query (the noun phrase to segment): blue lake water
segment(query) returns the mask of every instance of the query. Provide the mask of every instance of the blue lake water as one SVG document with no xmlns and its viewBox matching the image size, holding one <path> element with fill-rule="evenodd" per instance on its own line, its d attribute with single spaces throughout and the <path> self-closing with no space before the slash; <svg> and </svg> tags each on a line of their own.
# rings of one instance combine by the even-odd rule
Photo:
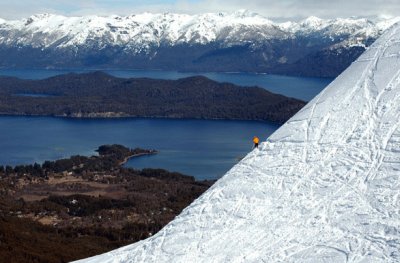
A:
<svg viewBox="0 0 400 263">
<path fill-rule="evenodd" d="M 4 116 L 0 118 L 0 146 L 1 150 L 0 163 L 4 165 L 28 164 L 36 162 L 41 163 L 46 160 L 53 160 L 77 154 L 90 155 L 95 154 L 94 149 L 103 144 L 122 144 L 130 148 L 139 147 L 159 150 L 159 154 L 131 159 L 126 165 L 135 168 L 162 168 L 183 173 L 194 176 L 199 179 L 212 179 L 219 178 L 235 164 L 242 157 L 252 149 L 252 139 L 255 134 L 264 139 L 278 128 L 278 125 L 272 123 L 245 121 L 224 121 L 160 119 L 136 119 L 132 118 L 120 119 L 75 119 L 44 117 L 26 117 Z"/>
<path fill-rule="evenodd" d="M 282 94 L 286 96 L 292 97 L 307 101 L 311 100 L 315 96 L 333 80 L 332 78 L 313 78 L 286 76 L 265 74 L 245 73 L 185 73 L 173 71 L 160 71 L 138 70 L 102 70 L 114 76 L 123 78 L 140 77 L 144 77 L 160 79 L 178 79 L 198 75 L 202 75 L 219 82 L 228 82 L 243 86 L 258 86 L 266 89 L 274 93 Z M 18 70 L 0 69 L 0 75 L 5 76 L 13 76 L 26 79 L 42 79 L 71 72 L 81 73 L 90 72 L 87 70 Z"/>
<path fill-rule="evenodd" d="M 156 149 L 160 151 L 158 155 L 136 158 L 131 160 L 125 165 L 136 168 L 162 168 L 195 176 L 198 179 L 213 179 L 218 178 L 231 168 L 237 161 L 251 150 L 253 136 L 257 135 L 263 140 L 275 131 L 279 126 L 272 123 L 244 121 L 224 121 L 153 119 L 74 119 L 43 117 L 0 116 L 0 165 L 30 164 L 36 162 L 40 163 L 46 160 L 53 160 L 77 154 L 86 155 L 92 155 L 97 147 L 103 144 L 122 144 L 132 148 L 137 147 Z M 310 100 L 332 81 L 332 79 L 318 78 L 306 78 L 271 75 L 240 73 L 201 73 L 205 76 L 217 81 L 233 83 L 246 86 L 259 86 L 276 93 L 305 100 Z M 112 70 L 106 70 L 109 74 L 119 77 L 144 77 L 164 79 L 176 79 L 196 75 L 200 73 L 183 73 L 171 71 Z M 88 72 L 83 70 L 6 70 L 2 69 L 0 75 L 14 76 L 26 79 L 41 79 L 70 72 Z M 34 94 L 22 94 L 26 96 L 37 96 Z"/>
<path fill-rule="evenodd" d="M 43 94 L 27 93 L 20 93 L 18 94 L 14 94 L 14 96 L 28 97 L 37 98 L 41 98 L 56 97 L 55 95 L 47 94 Z"/>
</svg>

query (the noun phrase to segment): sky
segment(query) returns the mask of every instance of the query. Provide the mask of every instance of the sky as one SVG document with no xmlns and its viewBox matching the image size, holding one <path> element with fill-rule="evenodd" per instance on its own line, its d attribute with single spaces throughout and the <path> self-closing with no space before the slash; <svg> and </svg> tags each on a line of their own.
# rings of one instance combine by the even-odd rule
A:
<svg viewBox="0 0 400 263">
<path fill-rule="evenodd" d="M 51 13 L 69 16 L 96 15 L 128 15 L 146 12 L 158 13 L 169 12 L 193 14 L 211 12 L 233 12 L 242 9 L 246 9 L 272 19 L 279 20 L 292 20 L 304 18 L 310 16 L 317 16 L 323 18 L 331 18 L 356 16 L 360 17 L 383 16 L 385 17 L 400 16 L 400 0 L 274 0 L 276 1 L 268 0 L 148 0 L 144 1 L 134 0 L 28 0 L 0 0 L 0 18 L 7 19 L 19 19 L 28 17 L 34 14 L 43 13 Z"/>
</svg>

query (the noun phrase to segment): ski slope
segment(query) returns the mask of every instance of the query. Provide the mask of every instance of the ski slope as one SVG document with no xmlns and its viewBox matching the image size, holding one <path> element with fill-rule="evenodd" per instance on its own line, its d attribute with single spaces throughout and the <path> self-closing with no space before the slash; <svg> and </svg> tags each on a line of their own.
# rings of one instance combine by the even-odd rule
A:
<svg viewBox="0 0 400 263">
<path fill-rule="evenodd" d="M 100 262 L 400 262 L 400 24 L 390 29 L 338 78 L 303 109 L 285 124 L 257 149 L 250 153 L 211 188 L 157 234 L 143 241 L 104 254 L 80 261 L 89 263 Z"/>
</svg>

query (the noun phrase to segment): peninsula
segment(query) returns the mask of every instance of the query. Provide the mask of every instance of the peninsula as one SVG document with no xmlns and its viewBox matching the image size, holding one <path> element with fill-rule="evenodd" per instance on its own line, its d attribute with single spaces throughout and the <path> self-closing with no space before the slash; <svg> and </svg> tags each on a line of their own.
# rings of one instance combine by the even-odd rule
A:
<svg viewBox="0 0 400 263">
<path fill-rule="evenodd" d="M 12 77 L 0 77 L 0 115 L 32 115 L 93 118 L 98 117 L 106 118 L 113 117 L 141 117 L 166 118 L 222 119 L 268 121 L 283 123 L 296 113 L 305 105 L 303 101 L 268 92 L 267 90 L 257 87 L 242 87 L 227 83 L 219 83 L 204 77 L 198 76 L 175 80 L 165 80 L 142 78 L 119 78 L 100 72 L 90 72 L 92 73 L 78 74 L 72 73 L 41 80 L 25 80 Z"/>
</svg>

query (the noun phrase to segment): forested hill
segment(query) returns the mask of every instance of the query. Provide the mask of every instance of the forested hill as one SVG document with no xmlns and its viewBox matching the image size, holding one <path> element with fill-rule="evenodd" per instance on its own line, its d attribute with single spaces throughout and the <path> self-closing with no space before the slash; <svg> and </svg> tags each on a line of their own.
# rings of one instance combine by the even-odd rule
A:
<svg viewBox="0 0 400 263">
<path fill-rule="evenodd" d="M 306 104 L 299 100 L 271 93 L 259 87 L 241 87 L 227 83 L 219 83 L 206 78 L 198 76 L 175 80 L 161 80 L 142 78 L 117 78 L 101 72 L 91 72 L 93 73 L 79 74 L 72 73 L 41 80 L 25 80 L 9 77 L 0 77 L 0 114 L 7 115 L 40 115 L 74 117 L 149 117 L 174 118 L 227 119 L 260 120 L 284 123 Z"/>
</svg>

